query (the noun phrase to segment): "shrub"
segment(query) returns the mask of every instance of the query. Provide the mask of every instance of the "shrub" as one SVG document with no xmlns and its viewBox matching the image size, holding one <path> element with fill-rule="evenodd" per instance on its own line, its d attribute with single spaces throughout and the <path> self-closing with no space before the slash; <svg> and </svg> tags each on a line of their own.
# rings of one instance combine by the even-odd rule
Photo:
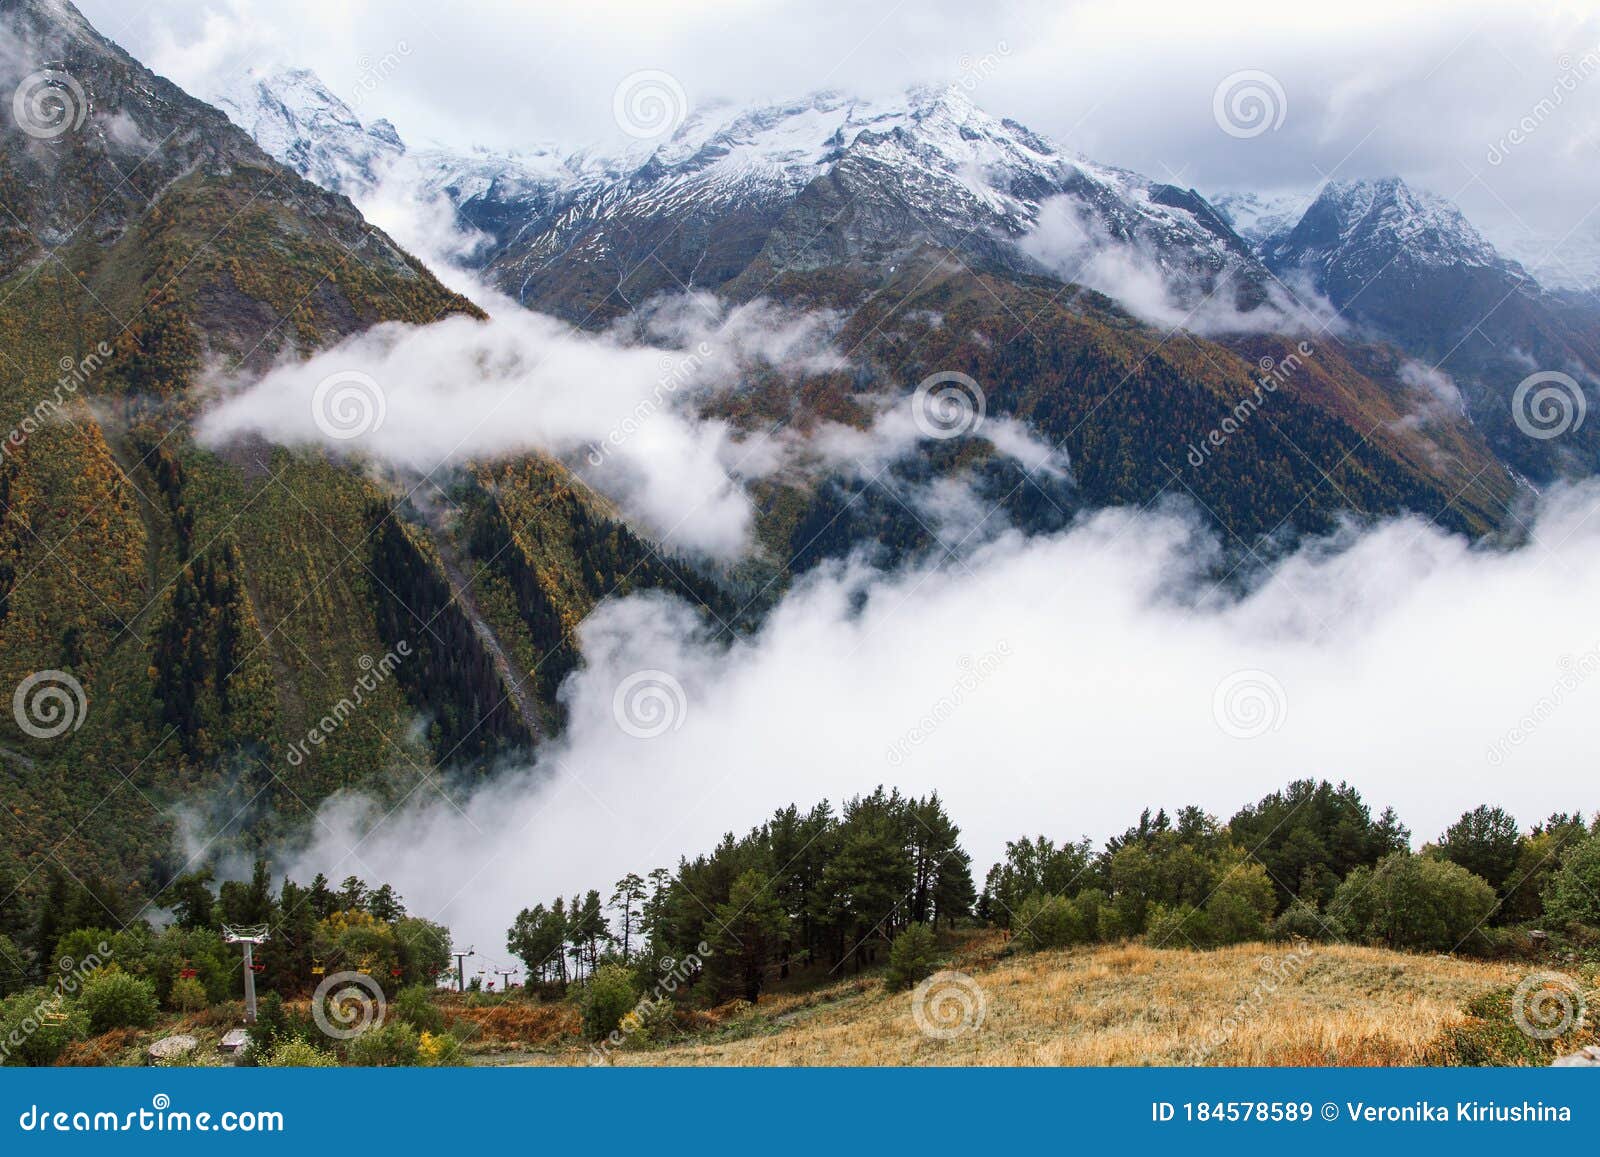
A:
<svg viewBox="0 0 1600 1157">
<path fill-rule="evenodd" d="M 1039 893 L 1029 897 L 1022 903 L 1012 922 L 1017 936 L 1025 947 L 1036 950 L 1058 948 L 1090 940 L 1089 921 L 1073 899 Z"/>
<path fill-rule="evenodd" d="M 43 1066 L 53 1063 L 69 1043 L 88 1035 L 88 1019 L 83 1011 L 64 1004 L 52 990 L 41 987 L 21 991 L 0 1001 L 0 1064 L 12 1066 Z M 65 1014 L 65 1024 L 46 1023 L 47 1014 L 52 1018 Z"/>
<path fill-rule="evenodd" d="M 420 1034 L 419 1045 L 419 1063 L 424 1066 L 433 1067 L 448 1065 L 455 1062 L 461 1042 L 448 1033 L 441 1032 L 437 1033 L 425 1031 Z"/>
<path fill-rule="evenodd" d="M 400 990 L 391 1005 L 392 1012 L 422 1032 L 438 1034 L 444 1030 L 444 1015 L 433 999 L 431 991 L 425 986 L 419 984 L 405 987 Z"/>
<path fill-rule="evenodd" d="M 1264 868 L 1258 863 L 1246 863 L 1229 870 L 1217 884 L 1205 904 L 1205 946 L 1219 946 L 1263 939 L 1277 902 L 1275 889 Z"/>
<path fill-rule="evenodd" d="M 1106 893 L 1097 888 L 1086 888 L 1074 897 L 1074 902 L 1082 915 L 1085 941 L 1092 942 L 1107 938 L 1107 934 L 1103 926 L 1110 922 L 1102 919 L 1102 915 L 1108 911 L 1110 902 Z"/>
<path fill-rule="evenodd" d="M 1356 868 L 1340 886 L 1330 907 L 1355 937 L 1396 948 L 1453 952 L 1467 941 L 1496 907 L 1495 891 L 1484 881 L 1453 862 L 1400 852 L 1383 858 L 1375 869 Z"/>
<path fill-rule="evenodd" d="M 1546 913 L 1552 922 L 1561 925 L 1576 923 L 1600 928 L 1600 835 L 1586 839 L 1568 851 L 1551 880 L 1544 895 Z"/>
<path fill-rule="evenodd" d="M 23 955 L 19 947 L 5 933 L 0 933 L 0 999 L 24 987 L 24 974 L 17 962 L 23 961 Z"/>
<path fill-rule="evenodd" d="M 1159 947 L 1207 949 L 1266 938 L 1271 913 L 1276 903 L 1276 893 L 1264 869 L 1259 864 L 1241 864 L 1231 869 L 1216 885 L 1202 908 L 1186 904 L 1152 906 L 1147 922 L 1146 941 Z"/>
<path fill-rule="evenodd" d="M 112 943 L 118 934 L 110 930 L 101 928 L 81 928 L 65 934 L 58 939 L 48 963 L 51 971 L 69 972 L 86 962 L 108 963 L 115 954 Z"/>
<path fill-rule="evenodd" d="M 1557 1056 L 1600 1041 L 1600 1035 L 1586 1024 L 1574 1023 L 1570 1032 L 1558 1038 L 1543 1040 L 1526 1032 L 1517 1024 L 1515 988 L 1507 987 L 1483 994 L 1469 1002 L 1465 1008 L 1467 1020 L 1444 1029 L 1426 1049 L 1422 1058 L 1422 1064 L 1456 1066 L 1547 1066 Z"/>
<path fill-rule="evenodd" d="M 183 1012 L 196 1012 L 208 1006 L 208 999 L 205 987 L 195 978 L 180 978 L 172 983 L 168 1001 L 169 1006 Z"/>
<path fill-rule="evenodd" d="M 396 1067 L 417 1065 L 420 1060 L 420 1038 L 417 1030 L 401 1019 L 389 1019 L 381 1026 L 368 1029 L 345 1044 L 346 1059 L 351 1065 L 367 1067 Z"/>
<path fill-rule="evenodd" d="M 1333 922 L 1333 917 L 1320 915 L 1314 903 L 1296 897 L 1273 922 L 1270 929 L 1270 938 L 1276 941 L 1285 942 L 1304 940 L 1319 941 L 1341 937 L 1341 931 Z"/>
<path fill-rule="evenodd" d="M 267 1053 L 261 1064 L 267 1067 L 285 1067 L 304 1068 L 337 1066 L 337 1059 L 331 1054 L 303 1040 L 291 1039 L 279 1044 Z"/>
<path fill-rule="evenodd" d="M 890 989 L 909 989 L 936 969 L 937 945 L 933 931 L 929 925 L 922 923 L 912 923 L 896 937 L 891 946 L 885 982 Z"/>
<path fill-rule="evenodd" d="M 670 1039 L 676 1028 L 675 1005 L 669 997 L 643 1000 L 621 1019 L 620 1027 L 625 1034 L 624 1047 L 637 1048 L 659 1043 Z"/>
<path fill-rule="evenodd" d="M 80 1000 L 89 1020 L 90 1032 L 98 1034 L 117 1028 L 148 1028 L 154 1025 L 159 1010 L 153 984 L 111 967 L 98 971 L 85 982 Z"/>
<path fill-rule="evenodd" d="M 1171 906 L 1156 904 L 1149 909 L 1145 931 L 1146 942 L 1154 947 L 1177 948 L 1205 948 L 1211 941 L 1211 932 L 1205 912 L 1188 905 Z"/>
<path fill-rule="evenodd" d="M 585 983 L 582 996 L 582 1021 L 584 1033 L 592 1040 L 600 1040 L 617 1029 L 622 1019 L 634 1006 L 637 999 L 631 970 L 618 964 L 604 964 Z"/>
<path fill-rule="evenodd" d="M 1130 906 L 1111 900 L 1099 907 L 1096 925 L 1097 939 L 1103 942 L 1115 942 L 1124 940 L 1136 935 L 1139 929 L 1130 922 Z"/>
</svg>

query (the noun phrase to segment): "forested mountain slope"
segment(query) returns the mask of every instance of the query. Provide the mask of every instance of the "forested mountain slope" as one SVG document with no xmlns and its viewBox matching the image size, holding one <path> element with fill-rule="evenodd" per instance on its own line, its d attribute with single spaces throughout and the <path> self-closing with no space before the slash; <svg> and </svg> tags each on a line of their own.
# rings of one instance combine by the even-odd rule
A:
<svg viewBox="0 0 1600 1157">
<path fill-rule="evenodd" d="M 246 441 L 214 453 L 194 441 L 190 424 L 218 382 L 323 348 L 381 321 L 421 323 L 475 309 L 364 221 L 352 205 L 269 158 L 222 114 L 155 76 L 97 33 L 63 0 L 0 0 L 6 81 L 29 94 L 28 116 L 0 120 L 0 411 L 9 433 L 0 466 L 0 685 L 18 690 L 15 712 L 0 713 L 1 866 L 28 880 L 47 859 L 136 895 L 153 895 L 181 863 L 173 829 L 187 815 L 195 846 L 250 825 L 256 842 L 304 818 L 330 791 L 361 783 L 402 795 L 438 766 L 477 769 L 530 746 L 555 718 L 552 671 L 571 664 L 566 632 L 609 590 L 679 581 L 560 466 L 531 461 L 430 479 L 382 476 L 323 454 Z M 440 487 L 471 520 L 429 521 L 413 499 Z M 514 697 L 496 648 L 538 689 L 531 703 Z M 470 608 L 453 596 L 447 558 L 476 590 Z"/>
</svg>

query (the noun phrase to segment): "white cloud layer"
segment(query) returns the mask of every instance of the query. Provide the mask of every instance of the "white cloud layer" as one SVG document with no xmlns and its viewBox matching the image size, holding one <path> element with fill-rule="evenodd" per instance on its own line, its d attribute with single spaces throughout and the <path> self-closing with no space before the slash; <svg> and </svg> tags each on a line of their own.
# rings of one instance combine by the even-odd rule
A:
<svg viewBox="0 0 1600 1157">
<path fill-rule="evenodd" d="M 1181 328 L 1206 336 L 1256 332 L 1316 333 L 1344 327 L 1331 303 L 1309 289 L 1294 297 L 1276 280 L 1265 282 L 1265 300 L 1249 309 L 1239 308 L 1236 298 L 1235 270 L 1224 269 L 1205 279 L 1196 272 L 1164 268 L 1159 255 L 1135 242 L 1112 237 L 1080 200 L 1064 194 L 1043 203 L 1035 227 L 1019 241 L 1019 248 L 1066 281 L 1082 285 L 1108 295 L 1141 320 L 1168 331 Z"/>
<path fill-rule="evenodd" d="M 570 461 L 642 527 L 671 546 L 726 559 L 748 548 L 751 506 L 738 480 L 772 467 L 761 446 L 740 443 L 726 422 L 698 419 L 692 405 L 709 390 L 729 385 L 754 366 L 810 373 L 836 365 L 820 316 L 794 317 L 760 302 L 729 309 L 705 296 L 666 301 L 643 321 L 644 337 L 668 345 L 635 342 L 615 333 L 592 335 L 505 301 L 490 321 L 451 317 L 424 327 L 385 323 L 303 361 L 284 364 L 251 384 L 219 383 L 221 399 L 200 422 L 200 438 L 214 445 L 249 432 L 286 444 L 315 444 L 373 457 L 423 475 L 472 460 L 538 450 Z"/>
<path fill-rule="evenodd" d="M 495 951 L 518 908 L 710 848 L 724 830 L 746 830 L 784 802 L 843 797 L 885 783 L 945 797 L 980 871 L 1022 832 L 1101 839 L 1133 822 L 1142 806 L 1199 803 L 1222 816 L 1297 776 L 1348 778 L 1377 806 L 1392 802 L 1420 839 L 1431 839 L 1462 811 L 1484 801 L 1506 805 L 1526 824 L 1557 809 L 1594 808 L 1592 757 L 1600 738 L 1600 621 L 1591 594 L 1600 572 L 1600 484 L 1547 498 L 1528 544 L 1508 552 L 1475 547 L 1410 518 L 1301 549 L 1237 597 L 1212 588 L 1205 577 L 1216 543 L 1180 514 L 1101 513 L 1051 538 L 1000 537 L 953 567 L 882 572 L 854 563 L 829 567 L 800 582 L 753 638 L 714 640 L 687 606 L 656 594 L 605 604 L 581 628 L 585 666 L 565 684 L 570 729 L 528 768 L 451 805 L 433 795 L 384 819 L 349 797 L 324 806 L 318 837 L 293 870 L 362 873 L 396 883 L 414 910 L 449 921 L 461 939 Z M 619 727 L 617 692 L 637 671 L 666 672 L 684 691 L 661 735 L 646 740 Z"/>
</svg>

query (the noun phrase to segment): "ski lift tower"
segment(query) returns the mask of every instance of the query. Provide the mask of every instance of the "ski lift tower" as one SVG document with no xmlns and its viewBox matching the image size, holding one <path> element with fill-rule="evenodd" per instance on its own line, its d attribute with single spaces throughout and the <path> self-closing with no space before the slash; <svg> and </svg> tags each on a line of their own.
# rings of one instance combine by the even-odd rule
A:
<svg viewBox="0 0 1600 1157">
<path fill-rule="evenodd" d="M 465 952 L 454 952 L 450 954 L 455 958 L 458 987 L 458 992 L 465 992 L 464 959 L 469 956 L 475 956 L 475 948 L 470 946 Z"/>
<path fill-rule="evenodd" d="M 257 1006 L 255 990 L 253 952 L 254 947 L 268 940 L 268 925 L 251 926 L 223 926 L 223 938 L 226 943 L 243 945 L 243 966 L 246 1013 L 246 1023 L 255 1024 L 257 1015 Z"/>
</svg>

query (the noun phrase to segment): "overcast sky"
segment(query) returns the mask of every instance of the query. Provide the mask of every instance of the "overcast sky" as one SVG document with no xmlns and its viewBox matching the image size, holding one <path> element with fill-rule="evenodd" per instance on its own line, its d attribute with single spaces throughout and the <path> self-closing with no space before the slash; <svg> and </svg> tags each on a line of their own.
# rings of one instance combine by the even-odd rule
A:
<svg viewBox="0 0 1600 1157">
<path fill-rule="evenodd" d="M 1090 157 L 1203 189 L 1303 190 L 1324 178 L 1398 174 L 1456 200 L 1500 242 L 1522 234 L 1567 242 L 1574 262 L 1600 257 L 1600 12 L 1593 4 L 1546 0 L 1346 0 L 1327 6 L 1244 0 L 1202 4 L 1147 0 L 1007 0 L 979 5 L 966 0 L 672 0 L 590 0 L 580 5 L 531 0 L 183 0 L 79 0 L 90 20 L 144 61 L 193 90 L 247 63 L 307 66 L 370 117 L 387 116 L 412 140 L 515 147 L 543 140 L 581 143 L 613 133 L 612 96 L 621 79 L 641 69 L 663 70 L 678 80 L 692 103 L 789 97 L 829 86 L 874 95 L 918 81 L 962 80 L 982 108 L 1017 119 Z M 1265 73 L 1275 128 L 1244 138 L 1220 130 L 1212 104 L 1221 80 L 1244 71 Z M 1527 118 L 1534 131 L 1508 148 L 1508 134 Z"/>
</svg>

